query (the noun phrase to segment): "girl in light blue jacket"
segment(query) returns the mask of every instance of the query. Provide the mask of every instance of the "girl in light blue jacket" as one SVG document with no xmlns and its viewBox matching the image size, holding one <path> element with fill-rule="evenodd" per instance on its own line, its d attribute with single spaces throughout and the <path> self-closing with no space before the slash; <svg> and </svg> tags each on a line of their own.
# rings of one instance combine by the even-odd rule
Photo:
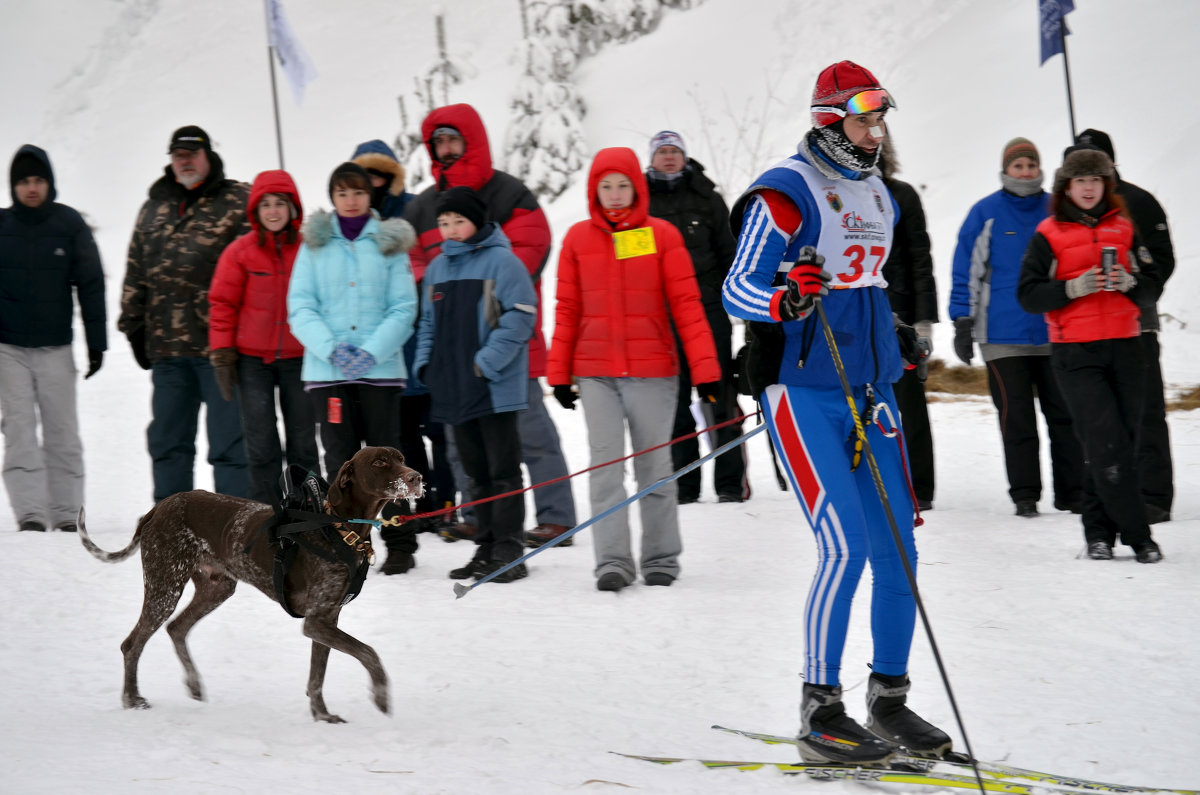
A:
<svg viewBox="0 0 1200 795">
<path fill-rule="evenodd" d="M 336 212 L 316 211 L 301 228 L 304 241 L 297 256 L 288 293 L 288 319 L 292 332 L 305 348 L 301 377 L 316 409 L 325 456 L 326 475 L 331 480 L 361 445 L 400 447 L 399 402 L 407 375 L 401 349 L 412 332 L 417 310 L 417 295 L 407 253 L 416 239 L 411 225 L 400 219 L 383 220 L 370 208 L 371 185 L 368 173 L 355 163 L 343 163 L 333 171 L 328 189 Z"/>
</svg>

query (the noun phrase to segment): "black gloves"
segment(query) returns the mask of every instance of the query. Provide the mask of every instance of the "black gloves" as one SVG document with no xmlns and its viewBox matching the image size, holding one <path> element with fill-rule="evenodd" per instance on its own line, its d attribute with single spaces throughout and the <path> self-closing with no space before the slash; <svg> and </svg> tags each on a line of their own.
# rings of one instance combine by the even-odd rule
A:
<svg viewBox="0 0 1200 795">
<path fill-rule="evenodd" d="M 813 246 L 805 246 L 800 250 L 795 264 L 786 276 L 786 293 L 779 305 L 780 318 L 785 321 L 803 319 L 811 312 L 816 297 L 826 295 L 832 275 L 823 270 L 824 258 Z"/>
<path fill-rule="evenodd" d="M 224 400 L 229 401 L 235 400 L 235 388 L 238 383 L 237 366 L 238 354 L 235 348 L 222 348 L 210 352 L 209 358 L 219 389 Z"/>
<path fill-rule="evenodd" d="M 578 394 L 572 390 L 571 385 L 555 385 L 553 388 L 554 397 L 564 409 L 574 410 L 574 405 L 578 398 Z"/>
<path fill-rule="evenodd" d="M 127 337 L 130 343 L 134 357 L 139 366 L 144 370 L 151 370 L 151 363 L 146 348 L 146 330 L 144 325 L 133 331 L 128 333 Z"/>
<path fill-rule="evenodd" d="M 84 380 L 88 379 L 93 375 L 101 368 L 103 361 L 104 351 L 89 349 L 88 354 L 89 368 L 84 376 Z"/>
<path fill-rule="evenodd" d="M 708 382 L 694 385 L 696 392 L 701 401 L 709 403 L 717 403 L 719 399 L 721 386 L 721 382 Z"/>
<path fill-rule="evenodd" d="M 973 354 L 973 319 L 967 315 L 954 320 L 955 334 L 953 346 L 957 356 L 965 365 L 970 365 Z"/>
</svg>

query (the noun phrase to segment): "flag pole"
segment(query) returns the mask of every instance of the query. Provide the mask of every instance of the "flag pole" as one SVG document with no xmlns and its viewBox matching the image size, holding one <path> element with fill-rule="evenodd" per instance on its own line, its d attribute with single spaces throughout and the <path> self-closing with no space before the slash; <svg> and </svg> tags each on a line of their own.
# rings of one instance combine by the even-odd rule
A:
<svg viewBox="0 0 1200 795">
<path fill-rule="evenodd" d="M 268 36 L 268 65 L 270 77 L 272 99 L 278 158 L 280 171 L 285 169 L 283 152 L 281 128 L 277 91 L 275 68 L 274 48 L 270 43 L 270 31 L 272 30 L 269 0 L 264 0 L 264 9 L 266 20 Z"/>
<path fill-rule="evenodd" d="M 1072 143 L 1074 143 L 1076 135 L 1075 112 L 1074 114 L 1072 87 L 1071 83 L 1069 67 L 1069 62 L 1066 39 L 1067 33 L 1065 15 L 1060 15 L 1059 24 L 1059 33 L 1064 61 L 1064 69 Z"/>
</svg>

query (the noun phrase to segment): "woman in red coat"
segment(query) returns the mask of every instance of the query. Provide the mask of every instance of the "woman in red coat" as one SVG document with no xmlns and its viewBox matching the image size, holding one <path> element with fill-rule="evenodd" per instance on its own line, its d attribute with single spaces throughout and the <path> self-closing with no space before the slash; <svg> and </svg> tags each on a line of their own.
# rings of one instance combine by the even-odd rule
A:
<svg viewBox="0 0 1200 795">
<path fill-rule="evenodd" d="M 1144 386 L 1139 304 L 1155 301 L 1162 290 L 1160 275 L 1145 247 L 1140 244 L 1120 198 L 1115 193 L 1115 171 L 1106 153 L 1091 147 L 1072 147 L 1055 177 L 1050 216 L 1039 224 L 1024 256 L 1017 298 L 1026 312 L 1045 313 L 1051 345 L 1051 366 L 1071 415 L 1072 423 L 1084 451 L 1085 475 L 1082 518 L 1089 559 L 1111 560 L 1118 535 L 1141 563 L 1156 563 L 1163 555 L 1152 538 L 1141 500 L 1136 445 L 1143 410 Z"/>
<path fill-rule="evenodd" d="M 273 504 L 280 498 L 279 481 L 285 459 L 278 433 L 275 409 L 277 391 L 286 431 L 286 462 L 319 473 L 313 407 L 300 379 L 304 349 L 288 327 L 286 299 L 293 264 L 300 246 L 299 229 L 304 212 L 294 180 L 285 170 L 262 171 L 255 179 L 246 211 L 253 231 L 235 240 L 221 255 L 210 288 L 210 357 L 224 399 L 239 399 L 250 478 L 250 498 Z"/>
<path fill-rule="evenodd" d="M 673 422 L 679 369 L 671 321 L 677 329 L 701 399 L 716 400 L 721 372 L 690 259 L 680 233 L 671 223 L 648 216 L 649 190 L 635 153 L 626 147 L 600 150 L 589 171 L 588 188 L 590 219 L 573 225 L 563 241 L 558 265 L 555 325 L 546 376 L 563 408 L 573 409 L 576 396 L 569 385 L 575 380 L 584 409 L 593 466 L 623 456 L 626 424 L 634 451 L 667 443 Z M 640 570 L 647 585 L 670 585 L 678 575 L 680 547 L 675 481 L 644 497 L 640 510 L 642 530 Z M 593 527 L 598 590 L 617 591 L 633 582 L 638 570 L 633 561 L 627 512 L 622 509 Z M 610 466 L 592 473 L 589 483 L 593 516 L 625 500 L 624 467 Z M 666 447 L 633 459 L 639 489 L 670 475 L 671 454 Z"/>
</svg>

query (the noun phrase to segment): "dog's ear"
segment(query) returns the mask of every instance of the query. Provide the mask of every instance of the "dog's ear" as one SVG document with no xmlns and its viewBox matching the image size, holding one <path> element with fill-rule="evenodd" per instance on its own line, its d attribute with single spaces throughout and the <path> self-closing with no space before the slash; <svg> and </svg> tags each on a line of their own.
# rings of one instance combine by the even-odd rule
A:
<svg viewBox="0 0 1200 795">
<path fill-rule="evenodd" d="M 349 460 L 342 465 L 337 474 L 330 484 L 327 494 L 330 505 L 335 508 L 343 502 L 346 496 L 343 492 L 350 490 L 354 472 L 354 467 L 353 460 Z"/>
</svg>

